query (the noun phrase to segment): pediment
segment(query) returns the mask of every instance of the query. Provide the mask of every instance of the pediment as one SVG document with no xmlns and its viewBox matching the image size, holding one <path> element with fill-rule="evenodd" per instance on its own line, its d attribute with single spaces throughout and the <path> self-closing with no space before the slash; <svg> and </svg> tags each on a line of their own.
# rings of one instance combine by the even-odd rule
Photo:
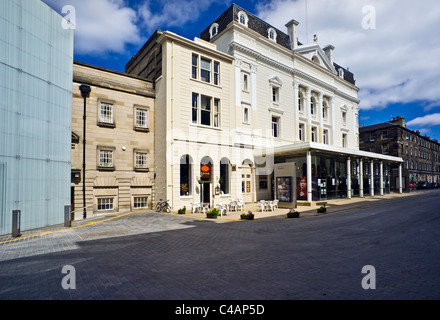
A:
<svg viewBox="0 0 440 320">
<path fill-rule="evenodd" d="M 271 84 L 281 87 L 283 84 L 281 80 L 278 76 L 275 76 L 271 78 L 270 77 L 269 81 Z"/>
<path fill-rule="evenodd" d="M 313 56 L 317 56 L 322 64 L 320 63 L 321 66 L 325 67 L 335 74 L 337 74 L 337 72 L 333 65 L 323 50 L 319 45 L 315 43 L 315 44 L 301 46 L 294 50 L 296 52 L 311 59 Z"/>
</svg>

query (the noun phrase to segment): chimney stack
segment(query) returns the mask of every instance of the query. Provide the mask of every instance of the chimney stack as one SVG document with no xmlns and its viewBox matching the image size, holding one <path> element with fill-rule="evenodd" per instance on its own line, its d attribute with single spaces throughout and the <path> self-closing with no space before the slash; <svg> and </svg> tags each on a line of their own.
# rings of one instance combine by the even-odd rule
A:
<svg viewBox="0 0 440 320">
<path fill-rule="evenodd" d="M 335 48 L 335 47 L 329 44 L 330 45 L 328 45 L 324 48 L 323 49 L 323 50 L 330 61 L 331 65 L 333 66 L 334 61 L 333 60 L 333 52 Z"/>
<path fill-rule="evenodd" d="M 293 19 L 290 21 L 285 25 L 287 29 L 287 34 L 289 35 L 290 41 L 290 45 L 292 51 L 298 47 L 298 40 L 297 27 L 299 24 L 300 23 Z"/>
<path fill-rule="evenodd" d="M 405 119 L 403 116 L 399 116 L 392 118 L 390 121 L 391 123 L 396 124 L 404 128 L 406 128 Z"/>
</svg>

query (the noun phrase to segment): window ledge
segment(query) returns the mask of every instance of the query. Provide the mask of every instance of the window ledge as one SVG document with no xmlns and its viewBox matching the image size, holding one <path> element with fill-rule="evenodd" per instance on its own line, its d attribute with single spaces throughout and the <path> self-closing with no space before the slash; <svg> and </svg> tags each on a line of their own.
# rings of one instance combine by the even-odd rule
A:
<svg viewBox="0 0 440 320">
<path fill-rule="evenodd" d="M 117 169 L 113 166 L 114 167 L 108 167 L 98 166 L 97 170 L 102 171 L 114 171 Z"/>
<path fill-rule="evenodd" d="M 139 168 L 135 167 L 134 170 L 136 172 L 148 172 L 151 170 L 148 168 Z"/>
<path fill-rule="evenodd" d="M 190 123 L 190 126 L 195 127 L 207 129 L 211 129 L 219 131 L 222 131 L 222 129 L 218 127 L 216 127 L 205 125 L 200 124 Z"/>
<path fill-rule="evenodd" d="M 139 132 L 146 132 L 146 133 L 150 132 L 150 129 L 149 128 L 135 127 L 134 126 L 133 130 Z"/>
<path fill-rule="evenodd" d="M 208 85 L 218 88 L 222 89 L 222 86 L 221 85 L 217 85 L 213 83 L 209 82 L 207 82 L 197 79 L 195 79 L 191 77 L 190 79 L 189 77 L 189 80 L 199 83 Z"/>
<path fill-rule="evenodd" d="M 98 122 L 97 125 L 101 127 L 112 128 L 116 128 L 116 124 L 114 123 L 108 123 L 102 122 Z"/>
</svg>

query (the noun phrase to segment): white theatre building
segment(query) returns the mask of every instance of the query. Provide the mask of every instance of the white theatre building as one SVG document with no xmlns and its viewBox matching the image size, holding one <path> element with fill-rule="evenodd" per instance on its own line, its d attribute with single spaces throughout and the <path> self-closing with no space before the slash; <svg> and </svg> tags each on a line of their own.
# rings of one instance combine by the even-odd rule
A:
<svg viewBox="0 0 440 320">
<path fill-rule="evenodd" d="M 174 210 L 201 201 L 212 206 L 238 197 L 249 202 L 276 199 L 280 200 L 280 206 L 291 206 L 295 201 L 308 203 L 330 199 L 389 193 L 390 164 L 401 163 L 403 159 L 359 150 L 358 103 L 358 90 L 351 72 L 335 63 L 333 56 L 334 47 L 330 45 L 321 48 L 316 37 L 312 44 L 301 44 L 297 38 L 298 21 L 292 20 L 286 24 L 286 34 L 241 8 L 233 4 L 192 41 L 172 33 L 158 30 L 126 65 L 126 72 L 155 81 L 156 99 L 155 128 L 156 202 L 159 198 L 170 200 Z"/>
</svg>

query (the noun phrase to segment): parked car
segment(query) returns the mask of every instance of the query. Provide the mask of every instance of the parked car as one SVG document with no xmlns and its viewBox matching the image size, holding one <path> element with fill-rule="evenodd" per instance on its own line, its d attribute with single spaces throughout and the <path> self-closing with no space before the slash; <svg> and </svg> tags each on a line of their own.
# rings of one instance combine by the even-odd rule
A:
<svg viewBox="0 0 440 320">
<path fill-rule="evenodd" d="M 440 183 L 436 182 L 434 184 L 436 189 L 439 188 L 440 188 Z"/>
<path fill-rule="evenodd" d="M 409 189 L 412 190 L 416 189 L 415 188 L 415 187 L 411 182 L 409 185 Z"/>
</svg>

